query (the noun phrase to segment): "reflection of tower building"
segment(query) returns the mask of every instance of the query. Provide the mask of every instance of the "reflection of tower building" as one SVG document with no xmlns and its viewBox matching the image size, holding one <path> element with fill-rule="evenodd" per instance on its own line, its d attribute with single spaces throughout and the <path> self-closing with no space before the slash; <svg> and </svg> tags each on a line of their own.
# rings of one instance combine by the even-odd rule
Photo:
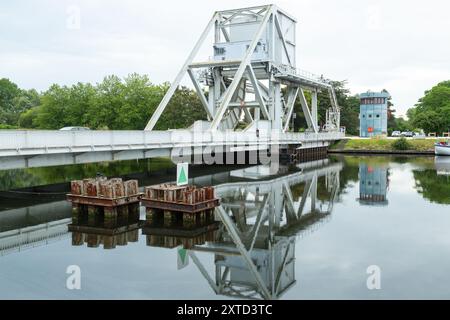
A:
<svg viewBox="0 0 450 320">
<path fill-rule="evenodd" d="M 359 184 L 360 192 L 359 203 L 366 205 L 387 205 L 388 201 L 386 197 L 388 185 L 388 169 L 385 167 L 367 165 L 369 164 L 360 163 L 359 168 Z"/>
</svg>

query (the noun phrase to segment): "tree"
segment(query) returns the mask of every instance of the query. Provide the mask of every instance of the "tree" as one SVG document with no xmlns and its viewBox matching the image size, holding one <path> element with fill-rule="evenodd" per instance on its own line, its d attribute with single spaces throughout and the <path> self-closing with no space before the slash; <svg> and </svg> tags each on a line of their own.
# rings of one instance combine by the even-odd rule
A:
<svg viewBox="0 0 450 320">
<path fill-rule="evenodd" d="M 122 89 L 123 99 L 121 106 L 119 107 L 119 111 L 122 116 L 118 118 L 114 126 L 120 129 L 133 129 L 140 130 L 144 129 L 148 121 L 159 103 L 163 97 L 164 93 L 164 89 L 162 87 L 153 85 L 147 76 L 142 76 L 134 73 L 124 79 L 124 85 Z"/>
<path fill-rule="evenodd" d="M 25 90 L 21 89 L 14 83 L 7 79 L 3 78 L 4 79 L 0 79 L 0 124 L 3 124 L 5 126 L 17 126 L 20 115 L 22 113 L 33 107 L 38 106 L 40 102 L 40 98 L 38 92 L 33 89 L 29 90 Z"/>
<path fill-rule="evenodd" d="M 29 91 L 21 98 L 20 103 L 24 110 L 18 119 L 20 126 L 27 128 L 56 129 L 67 126 L 84 126 L 94 129 L 129 130 L 142 130 L 162 99 L 168 88 L 168 84 L 158 85 L 153 85 L 147 76 L 134 73 L 122 79 L 113 75 L 105 77 L 103 81 L 94 85 L 87 83 L 80 83 L 70 86 L 61 86 L 54 84 L 36 100 L 35 92 Z M 206 114 L 196 93 L 190 89 L 181 86 L 175 93 L 166 110 L 157 125 L 157 129 L 178 128 L 189 127 L 195 120 L 206 119 Z"/>
<path fill-rule="evenodd" d="M 102 82 L 96 85 L 96 93 L 89 108 L 86 112 L 86 116 L 89 120 L 90 127 L 94 129 L 119 129 L 116 125 L 118 118 L 124 117 L 125 115 L 120 113 L 120 106 L 122 106 L 124 86 L 120 78 L 114 75 L 111 75 L 104 78 Z"/>
<path fill-rule="evenodd" d="M 30 109 L 40 105 L 40 96 L 38 92 L 34 89 L 26 90 L 21 89 L 18 95 L 15 97 L 14 102 L 14 112 L 16 116 L 15 122 L 16 121 L 17 121 L 19 117 L 20 114 Z"/>
<path fill-rule="evenodd" d="M 196 92 L 186 87 L 179 87 L 176 91 L 168 105 L 165 111 L 156 125 L 156 128 L 160 130 L 180 128 L 186 127 L 192 124 L 197 120 L 206 119 L 206 113 Z M 168 88 L 166 85 L 166 91 Z"/>
<path fill-rule="evenodd" d="M 11 125 L 13 115 L 15 112 L 15 106 L 14 101 L 19 94 L 20 94 L 20 90 L 16 84 L 5 78 L 1 78 L 0 81 L 0 124 Z"/>
<path fill-rule="evenodd" d="M 393 128 L 391 129 L 402 132 L 407 131 L 412 131 L 413 129 L 409 121 L 408 121 L 401 117 L 397 118 L 395 118 L 395 124 Z"/>
<path fill-rule="evenodd" d="M 414 108 L 408 110 L 408 116 L 412 125 L 415 127 L 423 129 L 426 133 L 433 132 L 442 133 L 440 132 L 450 131 L 450 80 L 439 83 L 430 90 L 426 91 L 424 97 L 420 98 Z"/>
<path fill-rule="evenodd" d="M 37 128 L 38 124 L 37 124 L 36 120 L 39 113 L 40 112 L 39 107 L 34 107 L 32 108 L 27 110 L 21 114 L 20 115 L 18 122 L 19 127 L 24 128 Z"/>
<path fill-rule="evenodd" d="M 41 129 L 58 129 L 67 125 L 68 123 L 66 120 L 66 112 L 69 105 L 70 99 L 70 89 L 65 86 L 62 87 L 56 84 L 54 84 L 45 92 L 41 98 L 41 105 L 37 116 L 35 120 L 37 127 Z"/>
<path fill-rule="evenodd" d="M 397 119 L 395 115 L 396 110 L 393 108 L 394 104 L 392 102 L 392 98 L 390 95 L 387 100 L 387 125 L 388 135 L 391 135 L 392 131 L 399 130 L 398 127 Z M 387 93 L 389 92 L 385 89 L 384 88 L 381 92 Z"/>
</svg>

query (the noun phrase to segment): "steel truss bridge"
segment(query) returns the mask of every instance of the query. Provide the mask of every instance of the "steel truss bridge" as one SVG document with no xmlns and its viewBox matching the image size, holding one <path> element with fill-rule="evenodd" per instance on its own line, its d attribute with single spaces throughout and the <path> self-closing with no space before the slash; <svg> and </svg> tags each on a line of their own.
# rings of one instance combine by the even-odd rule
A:
<svg viewBox="0 0 450 320">
<path fill-rule="evenodd" d="M 180 148 L 191 148 L 193 153 L 207 152 L 212 148 L 229 147 L 228 152 L 266 149 L 271 146 L 282 148 L 292 145 L 301 148 L 326 147 L 330 142 L 345 137 L 340 127 L 340 110 L 332 84 L 324 78 L 296 69 L 296 19 L 274 5 L 268 5 L 215 12 L 159 105 L 143 131 L 46 131 L 34 130 L 26 131 L 0 130 L 0 169 L 20 168 L 157 157 L 169 157 Z M 157 131 L 154 127 L 186 75 L 190 78 L 208 118 L 195 122 L 190 128 L 179 130 Z M 292 120 L 295 104 L 298 99 L 308 127 L 304 133 L 292 132 Z M 319 125 L 318 108 L 318 94 L 321 90 L 328 93 L 330 105 L 322 125 Z M 195 60 L 210 33 L 213 37 L 212 48 L 214 52 L 213 59 L 202 61 Z"/>
</svg>

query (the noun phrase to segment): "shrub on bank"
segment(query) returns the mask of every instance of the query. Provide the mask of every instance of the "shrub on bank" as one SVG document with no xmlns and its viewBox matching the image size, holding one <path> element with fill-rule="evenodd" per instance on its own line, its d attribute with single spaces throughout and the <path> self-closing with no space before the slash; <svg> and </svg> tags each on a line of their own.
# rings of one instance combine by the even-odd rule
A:
<svg viewBox="0 0 450 320">
<path fill-rule="evenodd" d="M 434 149 L 435 139 L 407 139 L 403 138 L 395 139 L 353 139 L 343 140 L 336 144 L 331 147 L 332 149 L 353 150 L 405 150 L 426 151 L 430 151 Z"/>
<path fill-rule="evenodd" d="M 396 140 L 392 143 L 392 149 L 395 150 L 409 150 L 413 149 L 413 146 L 408 141 L 408 140 L 403 137 Z"/>
</svg>

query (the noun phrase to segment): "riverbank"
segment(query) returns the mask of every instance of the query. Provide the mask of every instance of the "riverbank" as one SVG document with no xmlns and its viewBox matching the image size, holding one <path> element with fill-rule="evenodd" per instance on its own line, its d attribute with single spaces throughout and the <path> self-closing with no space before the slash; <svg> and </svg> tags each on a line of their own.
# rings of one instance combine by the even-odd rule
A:
<svg viewBox="0 0 450 320">
<path fill-rule="evenodd" d="M 375 138 L 371 139 L 363 138 L 361 139 L 344 139 L 333 145 L 329 148 L 328 153 L 335 153 L 358 154 L 393 154 L 416 155 L 434 155 L 434 143 L 437 141 L 433 139 L 403 139 L 401 144 L 398 139 Z"/>
</svg>

